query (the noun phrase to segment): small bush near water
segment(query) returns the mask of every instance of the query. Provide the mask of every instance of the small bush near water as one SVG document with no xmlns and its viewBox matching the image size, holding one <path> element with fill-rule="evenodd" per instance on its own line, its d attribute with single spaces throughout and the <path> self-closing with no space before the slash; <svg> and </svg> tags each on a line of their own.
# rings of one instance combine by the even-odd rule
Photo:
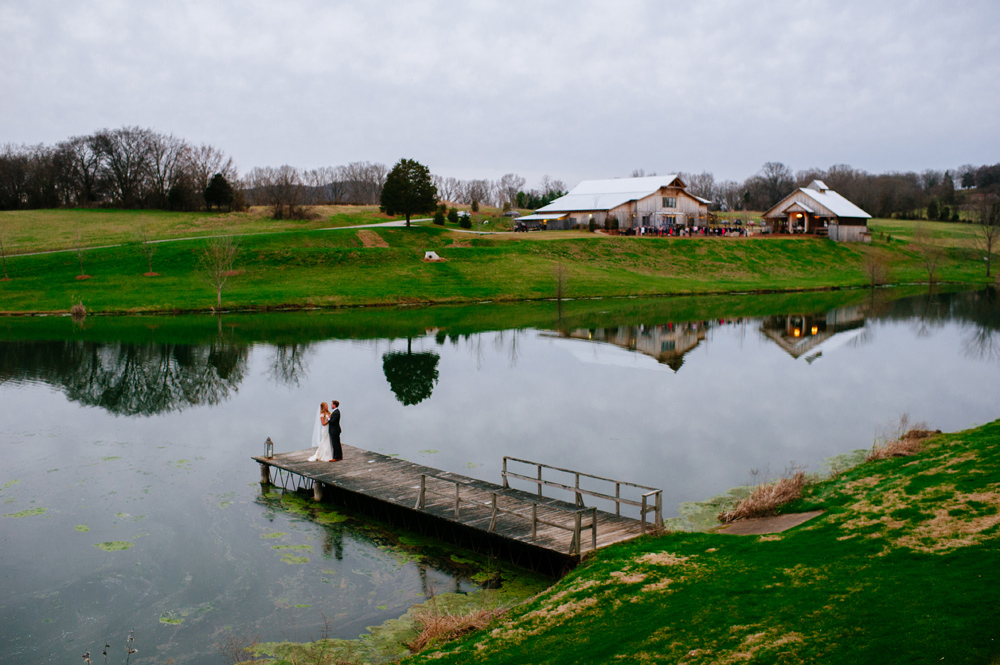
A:
<svg viewBox="0 0 1000 665">
<path fill-rule="evenodd" d="M 909 414 L 903 414 L 899 419 L 898 424 L 876 437 L 871 450 L 865 457 L 866 462 L 897 457 L 915 456 L 923 447 L 925 440 L 941 431 L 930 431 L 926 422 L 910 423 Z"/>
<path fill-rule="evenodd" d="M 411 652 L 418 653 L 432 644 L 447 642 L 466 634 L 483 628 L 492 621 L 506 612 L 508 608 L 495 608 L 473 610 L 467 613 L 462 614 L 440 613 L 435 611 L 424 612 L 416 616 L 417 627 L 420 631 L 419 635 L 407 645 Z"/>
<path fill-rule="evenodd" d="M 724 511 L 717 516 L 720 522 L 729 523 L 739 520 L 775 515 L 779 507 L 801 497 L 802 491 L 806 480 L 805 473 L 800 470 L 789 476 L 787 475 L 775 481 L 758 485 L 754 487 L 749 496 L 740 500 L 732 510 Z"/>
</svg>

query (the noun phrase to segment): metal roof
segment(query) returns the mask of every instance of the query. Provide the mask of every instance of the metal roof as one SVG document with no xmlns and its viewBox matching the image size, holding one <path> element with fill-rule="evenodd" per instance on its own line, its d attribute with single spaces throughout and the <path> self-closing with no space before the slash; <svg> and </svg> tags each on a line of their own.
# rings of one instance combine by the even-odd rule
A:
<svg viewBox="0 0 1000 665">
<path fill-rule="evenodd" d="M 546 220 L 559 219 L 565 217 L 567 213 L 557 213 L 555 214 L 533 214 L 516 218 L 517 221 L 536 220 Z"/>
<path fill-rule="evenodd" d="M 656 193 L 660 188 L 671 186 L 679 177 L 675 174 L 660 176 L 652 176 L 636 178 L 623 178 L 599 180 L 589 180 L 581 182 L 566 195 L 537 210 L 538 213 L 545 213 L 600 210 L 609 210 L 630 201 L 641 199 Z"/>
<path fill-rule="evenodd" d="M 764 217 L 771 216 L 773 212 L 779 214 L 789 207 L 788 199 L 795 194 L 800 192 L 824 208 L 837 217 L 852 218 L 872 218 L 869 214 L 836 192 L 827 188 L 823 181 L 814 180 L 808 187 L 800 188 L 787 196 L 765 213 Z"/>
</svg>

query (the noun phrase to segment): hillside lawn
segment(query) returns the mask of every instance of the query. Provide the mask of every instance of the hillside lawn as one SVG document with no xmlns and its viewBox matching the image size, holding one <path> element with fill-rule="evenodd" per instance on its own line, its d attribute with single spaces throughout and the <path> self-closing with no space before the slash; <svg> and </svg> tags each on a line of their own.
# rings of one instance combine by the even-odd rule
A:
<svg viewBox="0 0 1000 665">
<path fill-rule="evenodd" d="M 1000 663 L 1000 608 L 995 595 L 1000 586 L 1000 420 L 972 430 L 935 436 L 917 456 L 870 462 L 808 487 L 804 498 L 786 507 L 785 513 L 821 509 L 825 514 L 784 533 L 764 536 L 737 536 L 708 533 L 675 533 L 646 537 L 598 551 L 563 580 L 482 630 L 456 642 L 434 648 L 406 663 L 511 663 L 803 663 Z"/>
<path fill-rule="evenodd" d="M 0 224 L 22 228 L 8 244 L 20 252 L 18 237 L 37 250 L 54 249 L 72 240 L 76 221 L 90 227 L 85 236 L 96 244 L 131 238 L 135 227 L 148 222 L 158 239 L 235 232 L 240 235 L 241 248 L 223 295 L 223 309 L 232 310 L 401 304 L 460 303 L 554 298 L 559 291 L 557 269 L 561 265 L 563 297 L 634 296 L 799 290 L 864 286 L 866 282 L 861 260 L 872 247 L 813 238 L 656 238 L 614 237 L 584 232 L 553 232 L 477 235 L 421 223 L 411 228 L 388 228 L 315 230 L 322 226 L 376 223 L 381 219 L 375 208 L 330 212 L 314 222 L 273 222 L 257 212 L 216 215 L 130 211 L 30 211 L 0 214 Z M 85 280 L 77 280 L 80 270 L 76 251 L 29 256 L 8 256 L 6 269 L 12 280 L 0 282 L 0 312 L 56 312 L 82 301 L 89 312 L 147 312 L 208 311 L 215 305 L 215 291 L 198 268 L 207 240 L 201 239 L 156 243 L 152 278 L 138 244 L 85 250 L 83 257 Z M 977 285 L 985 283 L 985 271 L 963 234 L 971 227 L 957 224 L 931 225 L 946 252 L 936 277 L 937 281 Z M 873 230 L 892 229 L 893 239 L 873 242 L 886 256 L 894 284 L 927 281 L 919 250 L 906 239 L 912 223 L 876 221 Z M 434 250 L 446 261 L 432 264 L 423 261 L 424 250 Z"/>
</svg>

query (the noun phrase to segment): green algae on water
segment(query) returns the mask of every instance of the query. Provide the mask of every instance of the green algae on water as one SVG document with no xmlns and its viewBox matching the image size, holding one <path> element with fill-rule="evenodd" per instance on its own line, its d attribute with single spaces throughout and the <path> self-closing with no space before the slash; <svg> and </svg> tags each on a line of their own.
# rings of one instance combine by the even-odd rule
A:
<svg viewBox="0 0 1000 665">
<path fill-rule="evenodd" d="M 15 513 L 6 514 L 4 517 L 20 518 L 41 515 L 45 514 L 48 508 L 42 507 L 35 508 L 26 510 Z"/>
<path fill-rule="evenodd" d="M 133 543 L 126 541 L 109 541 L 93 545 L 107 552 L 120 551 L 124 551 L 130 549 L 133 545 Z"/>
<path fill-rule="evenodd" d="M 312 551 L 314 550 L 313 546 L 304 544 L 302 545 L 273 545 L 271 549 L 280 550 L 307 551 Z"/>
<path fill-rule="evenodd" d="M 268 533 L 261 534 L 260 538 L 267 539 L 273 539 L 280 538 L 286 534 L 286 532 L 272 532 Z"/>
<path fill-rule="evenodd" d="M 79 524 L 74 527 L 75 530 L 82 533 L 85 532 L 89 532 L 90 530 L 89 526 L 85 524 Z"/>
<path fill-rule="evenodd" d="M 158 622 L 165 624 L 174 625 L 178 625 L 182 624 L 184 620 L 183 618 L 165 615 L 161 615 Z"/>
<path fill-rule="evenodd" d="M 309 557 L 303 556 L 297 556 L 290 554 L 286 554 L 282 556 L 281 560 L 286 563 L 292 565 L 301 564 L 305 564 L 309 562 Z"/>
<path fill-rule="evenodd" d="M 13 479 L 4 484 L 0 489 L 0 490 L 5 489 L 7 489 L 15 485 L 20 484 L 21 481 L 18 479 Z"/>
</svg>

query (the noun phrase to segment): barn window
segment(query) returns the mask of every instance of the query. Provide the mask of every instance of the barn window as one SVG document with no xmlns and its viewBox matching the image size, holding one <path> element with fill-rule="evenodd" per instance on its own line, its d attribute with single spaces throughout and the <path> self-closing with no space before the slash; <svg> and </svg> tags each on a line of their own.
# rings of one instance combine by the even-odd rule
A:
<svg viewBox="0 0 1000 665">
<path fill-rule="evenodd" d="M 676 197 L 668 197 L 664 196 L 666 197 L 662 197 L 662 207 L 667 208 L 676 208 Z"/>
</svg>

